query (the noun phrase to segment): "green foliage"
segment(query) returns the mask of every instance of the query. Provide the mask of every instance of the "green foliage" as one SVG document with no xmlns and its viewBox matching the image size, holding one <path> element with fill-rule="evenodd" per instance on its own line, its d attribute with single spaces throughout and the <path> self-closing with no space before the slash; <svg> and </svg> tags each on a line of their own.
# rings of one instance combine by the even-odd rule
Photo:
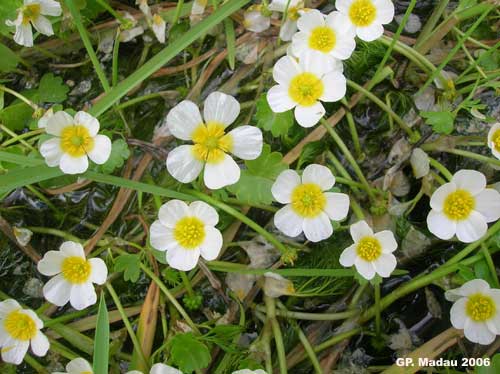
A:
<svg viewBox="0 0 500 374">
<path fill-rule="evenodd" d="M 183 296 L 183 302 L 185 306 L 188 310 L 193 311 L 200 309 L 202 305 L 203 298 L 201 294 L 196 294 L 191 296 L 187 294 Z"/>
<path fill-rule="evenodd" d="M 202 340 L 216 344 L 218 346 L 225 351 L 233 353 L 237 351 L 233 341 L 242 331 L 241 326 L 235 325 L 217 325 L 213 328 L 206 334 L 201 337 Z"/>
<path fill-rule="evenodd" d="M 256 112 L 255 116 L 257 121 L 257 126 L 261 128 L 266 131 L 270 131 L 274 137 L 285 136 L 287 135 L 290 128 L 294 122 L 294 117 L 292 111 L 288 111 L 283 113 L 274 113 L 271 109 L 267 101 L 266 94 L 262 94 L 258 100 L 256 104 Z"/>
<path fill-rule="evenodd" d="M 140 265 L 140 255 L 136 254 L 127 254 L 118 256 L 114 265 L 114 272 L 123 272 L 123 276 L 125 281 L 130 281 L 134 283 L 138 280 L 141 272 Z"/>
<path fill-rule="evenodd" d="M 41 78 L 38 90 L 39 100 L 40 102 L 55 103 L 60 103 L 66 100 L 69 87 L 63 83 L 63 78 L 54 76 L 52 73 L 47 73 Z"/>
<path fill-rule="evenodd" d="M 207 346 L 196 338 L 194 334 L 189 332 L 189 333 L 175 335 L 170 342 L 171 350 L 170 349 L 172 363 L 180 369 L 183 373 L 188 374 L 200 369 L 206 368 L 210 362 L 211 358 L 210 352 Z"/>
<path fill-rule="evenodd" d="M 485 364 L 480 366 L 475 366 L 474 371 L 475 374 L 495 374 L 500 373 L 500 353 L 496 353 L 495 355 L 491 357 L 491 360 L 489 365 Z M 484 359 L 489 359 L 485 357 L 484 357 Z"/>
<path fill-rule="evenodd" d="M 264 145 L 261 155 L 257 159 L 245 161 L 247 168 L 246 170 L 242 170 L 240 180 L 235 184 L 226 188 L 237 196 L 238 200 L 250 204 L 264 204 L 268 205 L 272 203 L 273 199 L 271 192 L 271 188 L 274 181 L 281 172 L 288 167 L 282 161 L 282 155 L 278 152 L 271 152 L 270 145 Z"/>
<path fill-rule="evenodd" d="M 4 44 L 0 43 L 0 56 L 2 56 L 2 58 L 0 58 L 0 72 L 8 72 L 13 71 L 21 60 L 13 51 L 6 46 Z"/>
<path fill-rule="evenodd" d="M 130 151 L 126 142 L 126 141 L 120 138 L 114 141 L 113 140 L 111 153 L 109 158 L 104 164 L 97 167 L 97 170 L 105 174 L 110 174 L 117 169 L 123 167 L 124 163 L 130 156 Z"/>
<path fill-rule="evenodd" d="M 327 142 L 323 141 L 315 141 L 317 142 L 312 142 L 305 145 L 301 153 L 297 162 L 297 169 L 302 169 L 302 166 L 307 165 L 305 164 L 313 163 L 314 159 L 322 153 L 325 150 Z"/>
<path fill-rule="evenodd" d="M 426 123 L 431 126 L 436 133 L 449 135 L 453 132 L 454 126 L 455 116 L 450 112 L 446 112 L 442 111 L 440 112 L 420 112 L 421 116 L 426 119 Z"/>
<path fill-rule="evenodd" d="M 0 111 L 0 120 L 5 126 L 11 130 L 16 131 L 22 130 L 24 127 L 29 127 L 31 120 L 32 122 L 33 109 L 28 105 L 23 102 L 16 100 L 10 105 L 6 107 Z"/>
<path fill-rule="evenodd" d="M 5 22 L 7 20 L 12 20 L 16 18 L 16 11 L 22 4 L 22 0 L 2 0 L 0 8 L 0 33 L 6 36 L 10 36 L 10 31 L 14 30 L 14 28 L 6 25 Z M 2 60 L 4 55 L 2 53 Z"/>
<path fill-rule="evenodd" d="M 493 279 L 493 275 L 491 273 L 490 268 L 485 260 L 480 260 L 474 264 L 474 278 L 477 279 L 482 279 L 486 281 L 490 284 L 490 286 L 494 287 L 495 283 Z"/>
<path fill-rule="evenodd" d="M 108 374 L 109 350 L 109 336 L 110 332 L 108 311 L 106 305 L 104 293 L 101 293 L 101 296 L 99 306 L 95 336 L 94 340 L 93 363 L 93 372 L 96 374 Z"/>
<path fill-rule="evenodd" d="M 167 284 L 173 287 L 178 285 L 182 282 L 181 277 L 179 271 L 176 270 L 172 268 L 169 267 L 164 269 L 162 273 L 163 277 L 163 278 Z"/>
</svg>

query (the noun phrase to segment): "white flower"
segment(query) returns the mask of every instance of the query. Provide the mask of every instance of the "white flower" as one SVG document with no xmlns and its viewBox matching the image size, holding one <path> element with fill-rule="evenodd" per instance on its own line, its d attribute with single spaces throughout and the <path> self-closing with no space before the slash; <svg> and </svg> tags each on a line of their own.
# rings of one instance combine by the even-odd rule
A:
<svg viewBox="0 0 500 374">
<path fill-rule="evenodd" d="M 394 17 L 394 6 L 391 0 L 337 0 L 335 5 L 337 9 L 347 17 L 351 30 L 354 30 L 357 36 L 361 39 L 368 42 L 375 40 L 382 36 L 384 29 L 382 25 L 390 23 Z"/>
<path fill-rule="evenodd" d="M 84 359 L 80 357 L 72 360 L 67 364 L 65 368 L 66 372 L 54 372 L 51 374 L 93 374 L 93 370 L 92 367 L 89 362 Z"/>
<path fill-rule="evenodd" d="M 53 35 L 53 30 L 51 22 L 44 16 L 59 16 L 62 12 L 59 2 L 52 0 L 24 0 L 24 5 L 17 10 L 18 14 L 16 20 L 7 20 L 6 25 L 11 26 L 15 26 L 16 29 L 14 37 L 14 41 L 19 44 L 28 47 L 33 47 L 33 34 L 31 25 L 32 23 L 36 30 L 42 34 L 49 36 Z"/>
<path fill-rule="evenodd" d="M 241 369 L 243 370 L 238 370 L 233 372 L 232 374 L 267 374 L 264 370 L 260 369 L 255 370 L 245 369 Z"/>
<path fill-rule="evenodd" d="M 278 274 L 270 272 L 266 272 L 264 275 L 264 281 L 263 290 L 266 296 L 273 298 L 277 298 L 286 295 L 292 295 L 295 293 L 295 289 L 293 283 L 289 280 Z"/>
<path fill-rule="evenodd" d="M 1 357 L 4 362 L 19 365 L 25 356 L 30 345 L 34 354 L 38 356 L 43 356 L 47 353 L 50 344 L 46 336 L 40 331 L 43 327 L 43 323 L 33 311 L 28 309 L 23 309 L 14 299 L 8 299 L 0 303 L 0 339 Z"/>
<path fill-rule="evenodd" d="M 293 36 L 291 48 L 294 56 L 301 58 L 305 52 L 310 52 L 328 68 L 335 64 L 335 59 L 345 60 L 350 57 L 356 46 L 354 38 L 355 34 L 349 30 L 351 30 L 349 23 L 344 15 L 336 11 L 332 12 L 326 17 L 317 10 L 311 10 L 303 14 L 299 19 L 297 24 L 300 31 Z"/>
<path fill-rule="evenodd" d="M 473 242 L 481 238 L 487 232 L 487 223 L 497 221 L 500 217 L 500 193 L 493 189 L 486 188 L 486 177 L 481 173 L 474 170 L 459 170 L 453 177 L 451 181 L 439 187 L 433 194 L 430 201 L 431 210 L 427 218 L 428 230 L 441 239 L 447 240 L 452 238 L 456 233 L 458 240 L 466 243 Z"/>
<path fill-rule="evenodd" d="M 262 7 L 261 5 L 253 5 L 244 11 L 244 19 L 243 23 L 245 28 L 250 31 L 257 33 L 267 30 L 270 27 L 271 21 L 270 17 L 264 16 L 261 11 Z"/>
<path fill-rule="evenodd" d="M 189 100 L 182 101 L 167 114 L 167 124 L 172 134 L 177 138 L 184 140 L 191 140 L 195 145 L 181 145 L 170 152 L 166 161 L 168 171 L 174 178 L 183 183 L 188 183 L 195 180 L 205 166 L 204 181 L 206 186 L 211 189 L 218 189 L 236 183 L 240 177 L 240 169 L 236 162 L 227 154 L 230 153 L 244 160 L 252 160 L 257 158 L 261 153 L 263 142 L 261 130 L 253 126 L 239 126 L 226 134 L 226 128 L 236 120 L 240 111 L 240 105 L 235 98 L 220 92 L 213 92 L 205 99 L 203 119 L 197 106 Z"/>
<path fill-rule="evenodd" d="M 208 0 L 194 0 L 192 4 L 191 15 L 201 15 L 204 13 Z"/>
<path fill-rule="evenodd" d="M 149 373 L 152 374 L 183 374 L 181 371 L 177 369 L 167 365 L 161 363 L 157 363 L 152 366 Z M 140 371 L 136 370 L 133 370 L 126 373 L 127 374 L 144 374 Z"/>
<path fill-rule="evenodd" d="M 281 26 L 280 31 L 280 38 L 284 41 L 290 41 L 297 30 L 297 21 L 301 14 L 305 9 L 303 0 L 273 0 L 269 6 L 269 10 L 274 11 L 280 12 L 284 13 L 286 9 L 287 3 L 289 2 L 287 13 L 287 17 L 285 21 Z"/>
<path fill-rule="evenodd" d="M 493 155 L 497 158 L 500 159 L 500 123 L 495 123 L 491 128 L 489 132 L 488 133 L 488 146 L 491 150 Z"/>
<path fill-rule="evenodd" d="M 376 273 L 383 277 L 389 277 L 395 268 L 397 263 L 395 256 L 391 253 L 396 250 L 398 245 L 391 230 L 384 230 L 374 234 L 372 228 L 363 220 L 350 226 L 350 233 L 354 243 L 343 251 L 340 257 L 339 261 L 342 266 L 347 267 L 355 265 L 356 269 L 365 279 L 370 280 L 374 277 Z"/>
<path fill-rule="evenodd" d="M 185 202 L 178 200 L 171 200 L 162 205 L 159 211 L 159 219 L 152 224 L 150 230 L 150 241 L 152 246 L 156 249 L 162 251 L 167 251 L 166 255 L 166 259 L 169 265 L 176 269 L 186 271 L 193 269 L 196 265 L 200 256 L 209 261 L 216 259 L 220 252 L 223 241 L 221 233 L 215 226 L 218 222 L 219 218 L 216 210 L 204 202 L 198 201 L 193 202 L 188 206 Z"/>
<path fill-rule="evenodd" d="M 54 113 L 53 108 L 49 108 L 38 121 L 38 128 L 46 128 L 47 126 L 48 120 L 52 117 Z"/>
<path fill-rule="evenodd" d="M 346 92 L 346 80 L 342 73 L 338 71 L 331 71 L 318 59 L 313 54 L 306 52 L 303 55 L 299 63 L 293 57 L 285 56 L 279 59 L 276 63 L 273 69 L 273 78 L 279 84 L 274 86 L 268 91 L 267 98 L 269 104 L 272 110 L 279 113 L 295 108 L 295 117 L 299 125 L 307 128 L 316 125 L 326 112 L 321 102 L 334 102 L 342 99 Z"/>
<path fill-rule="evenodd" d="M 277 212 L 274 217 L 274 224 L 281 231 L 291 237 L 296 237 L 303 231 L 308 240 L 317 242 L 332 236 L 333 230 L 330 220 L 338 221 L 342 220 L 347 216 L 349 208 L 349 196 L 342 193 L 326 192 L 334 186 L 335 178 L 329 169 L 323 165 L 312 164 L 305 168 L 301 178 L 295 170 L 285 170 L 278 177 L 272 187 L 272 194 L 277 201 L 286 205 Z"/>
<path fill-rule="evenodd" d="M 46 124 L 46 132 L 54 137 L 41 144 L 40 151 L 48 166 L 52 167 L 57 166 L 66 174 L 78 174 L 86 171 L 89 165 L 88 158 L 97 164 L 104 164 L 108 159 L 110 155 L 112 146 L 109 138 L 104 135 L 98 135 L 99 127 L 100 126 L 98 120 L 89 114 L 81 111 L 77 113 L 74 118 L 63 111 L 58 111 L 47 119 Z"/>
<path fill-rule="evenodd" d="M 164 19 L 158 14 L 156 14 L 152 17 L 151 24 L 151 28 L 153 31 L 157 39 L 160 43 L 165 43 L 166 23 Z"/>
<path fill-rule="evenodd" d="M 500 335 L 500 289 L 491 289 L 488 283 L 481 279 L 475 279 L 463 284 L 459 289 L 450 290 L 445 293 L 446 299 L 454 302 L 450 312 L 450 319 L 453 326 L 458 329 L 463 329 L 465 336 L 469 341 L 485 345 L 491 344 L 495 339 L 496 335 Z"/>
<path fill-rule="evenodd" d="M 133 40 L 138 36 L 143 34 L 144 33 L 144 29 L 142 25 L 138 24 L 137 20 L 129 13 L 127 12 L 123 12 L 122 15 L 126 20 L 130 21 L 130 28 L 125 29 L 121 30 L 120 35 L 120 42 L 129 42 Z M 122 25 L 124 27 L 129 25 Z"/>
<path fill-rule="evenodd" d="M 106 280 L 108 272 L 107 268 L 103 260 L 98 258 L 92 258 L 87 260 L 82 245 L 78 243 L 70 241 L 63 242 L 58 251 L 48 251 L 38 263 L 37 267 L 39 272 L 44 275 L 53 277 L 43 286 L 43 293 L 45 298 L 50 302 L 57 306 L 63 306 L 69 302 L 74 309 L 81 310 L 96 303 L 96 294 L 94 288 L 93 283 L 100 285 L 104 284 Z"/>
<path fill-rule="evenodd" d="M 247 295 L 253 287 L 257 277 L 253 274 L 229 273 L 227 273 L 225 281 L 227 285 L 236 295 L 240 300 L 244 300 Z"/>
<path fill-rule="evenodd" d="M 148 0 L 136 0 L 136 5 L 138 5 L 140 10 L 144 14 L 146 18 L 152 18 L 152 15 L 151 10 L 148 4 Z"/>
</svg>

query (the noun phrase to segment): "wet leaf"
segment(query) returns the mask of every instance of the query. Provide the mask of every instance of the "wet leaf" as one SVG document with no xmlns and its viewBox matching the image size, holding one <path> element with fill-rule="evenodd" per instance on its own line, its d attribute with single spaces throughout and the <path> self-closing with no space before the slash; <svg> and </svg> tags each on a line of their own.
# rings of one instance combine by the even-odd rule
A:
<svg viewBox="0 0 500 374">
<path fill-rule="evenodd" d="M 190 331 L 189 333 L 175 335 L 170 342 L 171 348 L 171 359 L 174 365 L 178 367 L 183 372 L 187 374 L 199 369 L 207 367 L 210 362 L 211 358 L 210 352 L 206 345 L 198 340 L 196 338 Z"/>
</svg>

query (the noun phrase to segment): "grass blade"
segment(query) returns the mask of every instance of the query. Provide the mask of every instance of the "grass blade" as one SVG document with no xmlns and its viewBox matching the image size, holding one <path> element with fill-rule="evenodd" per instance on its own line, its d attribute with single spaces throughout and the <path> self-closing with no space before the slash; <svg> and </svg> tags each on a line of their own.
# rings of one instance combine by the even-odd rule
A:
<svg viewBox="0 0 500 374">
<path fill-rule="evenodd" d="M 94 345 L 93 364 L 93 368 L 94 374 L 108 374 L 109 348 L 109 318 L 105 300 L 104 293 L 101 293 L 101 295 L 98 313 Z"/>
<path fill-rule="evenodd" d="M 235 70 L 235 60 L 236 50 L 235 43 L 236 45 L 235 37 L 235 33 L 233 21 L 229 18 L 224 19 L 224 24 L 226 35 L 226 40 L 228 55 L 227 54 L 228 60 L 228 62 L 231 70 Z"/>
</svg>

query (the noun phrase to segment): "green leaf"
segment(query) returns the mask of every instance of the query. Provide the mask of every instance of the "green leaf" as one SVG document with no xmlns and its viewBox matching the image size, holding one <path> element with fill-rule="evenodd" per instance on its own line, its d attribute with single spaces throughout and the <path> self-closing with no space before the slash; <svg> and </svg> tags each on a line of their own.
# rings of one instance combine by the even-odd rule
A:
<svg viewBox="0 0 500 374">
<path fill-rule="evenodd" d="M 315 141 L 317 142 L 312 142 L 305 145 L 301 153 L 297 162 L 297 169 L 301 169 L 303 165 L 308 164 L 313 162 L 315 158 L 319 155 L 325 150 L 326 146 L 326 142 L 322 141 Z"/>
<path fill-rule="evenodd" d="M 0 59 L 0 72 L 8 72 L 13 71 L 21 60 L 13 51 L 6 46 L 4 44 L 0 43 L 0 56 L 2 56 Z"/>
<path fill-rule="evenodd" d="M 124 255 L 120 255 L 116 260 L 114 267 L 114 271 L 119 272 L 123 272 L 124 280 L 126 281 L 130 281 L 134 283 L 138 280 L 141 272 L 140 265 L 140 256 L 136 254 L 128 254 Z"/>
<path fill-rule="evenodd" d="M 186 333 L 184 334 L 175 335 L 170 342 L 171 348 L 171 357 L 173 364 L 179 368 L 183 373 L 188 374 L 196 370 L 206 368 L 209 364 L 211 360 L 210 352 L 206 345 L 201 342 L 191 333 Z"/>
<path fill-rule="evenodd" d="M 235 184 L 227 187 L 228 191 L 234 194 L 242 202 L 252 205 L 256 205 L 263 204 L 268 205 L 272 203 L 273 199 L 271 188 L 273 183 L 276 178 L 283 170 L 287 169 L 287 165 L 282 162 L 282 155 L 278 152 L 271 152 L 269 145 L 264 145 L 261 155 L 256 160 L 250 160 L 245 162 L 247 169 L 242 170 L 240 180 Z"/>
<path fill-rule="evenodd" d="M 224 25 L 226 34 L 227 55 L 228 60 L 230 69 L 234 71 L 235 65 L 236 48 L 235 45 L 235 32 L 233 22 L 230 18 L 226 18 L 224 21 Z"/>
<path fill-rule="evenodd" d="M 0 120 L 5 126 L 11 130 L 16 131 L 22 130 L 26 127 L 29 127 L 29 123 L 32 121 L 33 110 L 30 106 L 23 102 L 16 102 L 1 110 L 0 113 Z"/>
<path fill-rule="evenodd" d="M 266 94 L 261 95 L 256 104 L 256 112 L 255 116 L 257 120 L 257 126 L 261 128 L 266 131 L 270 131 L 274 137 L 284 136 L 287 135 L 290 128 L 294 124 L 294 119 L 292 111 L 289 111 L 281 113 L 274 113 L 268 104 Z"/>
<path fill-rule="evenodd" d="M 201 339 L 206 341 L 211 342 L 217 345 L 222 349 L 227 352 L 236 352 L 235 346 L 233 341 L 242 331 L 241 326 L 235 325 L 217 325 L 208 332 L 208 333 L 202 336 Z"/>
<path fill-rule="evenodd" d="M 433 128 L 434 132 L 448 135 L 453 132 L 454 126 L 455 116 L 450 112 L 420 112 L 421 116 L 427 120 L 425 122 Z"/>
<path fill-rule="evenodd" d="M 109 327 L 109 318 L 105 300 L 104 293 L 101 293 L 101 295 L 97 317 L 97 321 L 94 344 L 93 361 L 93 370 L 94 374 L 108 374 L 109 349 L 109 336 L 110 332 Z"/>
<path fill-rule="evenodd" d="M 127 144 L 125 140 L 121 139 L 116 139 L 112 144 L 112 148 L 110 156 L 108 160 L 103 165 L 99 165 L 97 169 L 105 174 L 111 174 L 115 170 L 122 167 L 124 165 L 124 161 L 130 157 L 130 151 Z"/>
<path fill-rule="evenodd" d="M 480 260 L 474 264 L 474 270 L 475 278 L 477 278 L 482 279 L 486 281 L 492 286 L 495 284 L 489 267 L 486 261 L 484 260 Z"/>
<path fill-rule="evenodd" d="M 22 6 L 22 0 L 2 0 L 0 8 L 0 33 L 6 36 L 10 36 L 10 31 L 14 31 L 14 27 L 5 25 L 5 21 L 10 20 L 14 20 L 16 17 L 16 9 Z"/>
<path fill-rule="evenodd" d="M 496 374 L 500 373 L 500 353 L 496 353 L 491 359 L 487 357 L 483 357 L 483 365 L 476 365 L 474 369 L 474 373 L 477 374 Z M 489 364 L 485 363 L 488 362 L 485 360 L 490 360 Z"/>
<path fill-rule="evenodd" d="M 40 102 L 60 103 L 66 100 L 69 87 L 63 83 L 63 78 L 54 76 L 52 73 L 46 73 L 41 79 L 38 90 L 39 92 L 39 98 Z"/>
</svg>

